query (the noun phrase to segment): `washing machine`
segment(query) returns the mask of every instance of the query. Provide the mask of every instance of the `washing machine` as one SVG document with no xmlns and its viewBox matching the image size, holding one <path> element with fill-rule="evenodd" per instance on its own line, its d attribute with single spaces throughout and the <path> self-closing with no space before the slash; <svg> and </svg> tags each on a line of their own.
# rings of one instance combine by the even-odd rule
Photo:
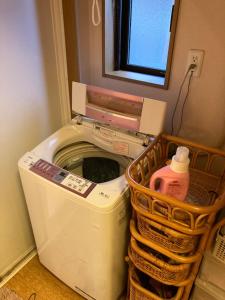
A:
<svg viewBox="0 0 225 300">
<path fill-rule="evenodd" d="M 126 264 L 124 260 L 127 252 L 127 244 L 129 235 L 128 224 L 130 215 L 129 190 L 124 174 L 126 168 L 131 161 L 141 153 L 144 149 L 162 129 L 166 108 L 165 102 L 133 96 L 79 83 L 73 82 L 72 95 L 72 107 L 75 115 L 71 122 L 53 134 L 32 150 L 26 153 L 19 161 L 18 166 L 40 262 L 56 276 L 67 285 L 87 299 L 108 300 L 117 300 L 123 292 L 126 284 Z"/>
</svg>

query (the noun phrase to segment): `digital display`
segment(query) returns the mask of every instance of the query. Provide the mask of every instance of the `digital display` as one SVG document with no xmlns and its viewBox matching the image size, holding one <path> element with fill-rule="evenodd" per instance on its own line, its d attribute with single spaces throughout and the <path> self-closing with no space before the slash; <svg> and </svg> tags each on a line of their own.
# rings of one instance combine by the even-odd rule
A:
<svg viewBox="0 0 225 300">
<path fill-rule="evenodd" d="M 64 177 L 68 174 L 64 172 L 60 172 L 59 175 L 63 177 Z"/>
</svg>

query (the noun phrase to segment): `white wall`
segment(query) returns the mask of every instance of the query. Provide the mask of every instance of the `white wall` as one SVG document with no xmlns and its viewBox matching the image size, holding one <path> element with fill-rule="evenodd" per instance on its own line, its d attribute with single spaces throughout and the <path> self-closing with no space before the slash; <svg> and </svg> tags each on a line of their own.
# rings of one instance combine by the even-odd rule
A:
<svg viewBox="0 0 225 300">
<path fill-rule="evenodd" d="M 119 91 L 127 92 L 146 97 L 154 98 L 166 101 L 168 104 L 168 109 L 165 128 L 167 132 L 171 132 L 171 118 L 175 105 L 179 90 L 180 85 L 184 77 L 189 49 L 205 49 L 205 56 L 201 76 L 192 80 L 190 94 L 185 109 L 182 129 L 180 133 L 183 136 L 211 146 L 220 147 L 225 141 L 225 50 L 225 0 L 216 0 L 212 2 L 211 0 L 182 0 L 181 2 L 171 73 L 170 83 L 168 91 L 157 88 L 134 83 L 126 82 L 108 78 L 102 77 L 102 30 L 101 26 L 95 28 L 91 23 L 91 1 L 75 0 L 77 7 L 78 24 L 80 52 L 80 77 L 82 82 L 115 89 Z M 184 99 L 183 93 L 181 98 Z"/>
<path fill-rule="evenodd" d="M 1 167 L 0 174 L 0 251 L 0 275 L 2 275 L 30 250 L 34 245 L 32 233 L 17 168 L 17 161 L 25 152 L 30 150 L 51 133 L 60 127 L 61 122 L 60 117 L 59 101 L 54 53 L 49 0 L 0 0 L 0 7 L 0 129 L 0 163 Z"/>
</svg>

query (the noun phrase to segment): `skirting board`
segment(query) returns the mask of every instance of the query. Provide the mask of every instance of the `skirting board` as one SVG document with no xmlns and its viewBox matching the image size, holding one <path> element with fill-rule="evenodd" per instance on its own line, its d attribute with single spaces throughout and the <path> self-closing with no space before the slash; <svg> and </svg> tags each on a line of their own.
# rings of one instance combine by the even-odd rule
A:
<svg viewBox="0 0 225 300">
<path fill-rule="evenodd" d="M 37 255 L 37 251 L 35 247 L 34 249 L 32 246 L 32 248 L 28 250 L 26 254 L 23 255 L 23 258 L 19 258 L 14 264 L 14 266 L 10 268 L 10 272 L 9 270 L 2 278 L 2 281 L 0 281 L 0 288 L 3 286 L 18 272 L 36 255 Z"/>
</svg>

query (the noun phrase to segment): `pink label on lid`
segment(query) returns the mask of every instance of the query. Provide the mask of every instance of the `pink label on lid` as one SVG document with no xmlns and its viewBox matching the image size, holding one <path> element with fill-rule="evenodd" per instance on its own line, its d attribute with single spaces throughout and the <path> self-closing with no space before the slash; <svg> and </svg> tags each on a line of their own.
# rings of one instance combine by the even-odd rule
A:
<svg viewBox="0 0 225 300">
<path fill-rule="evenodd" d="M 125 116 L 114 113 L 98 110 L 100 109 L 95 109 L 94 107 L 86 106 L 86 115 L 91 118 L 102 122 L 104 123 L 111 124 L 117 127 L 120 127 L 132 130 L 138 131 L 140 125 L 139 124 L 139 120 L 135 118 Z"/>
<path fill-rule="evenodd" d="M 111 90 L 99 87 L 93 86 L 88 85 L 87 88 L 87 92 L 92 92 L 113 97 L 121 99 L 124 99 L 130 101 L 141 103 L 143 102 L 143 97 L 133 95 L 124 93 Z"/>
</svg>

